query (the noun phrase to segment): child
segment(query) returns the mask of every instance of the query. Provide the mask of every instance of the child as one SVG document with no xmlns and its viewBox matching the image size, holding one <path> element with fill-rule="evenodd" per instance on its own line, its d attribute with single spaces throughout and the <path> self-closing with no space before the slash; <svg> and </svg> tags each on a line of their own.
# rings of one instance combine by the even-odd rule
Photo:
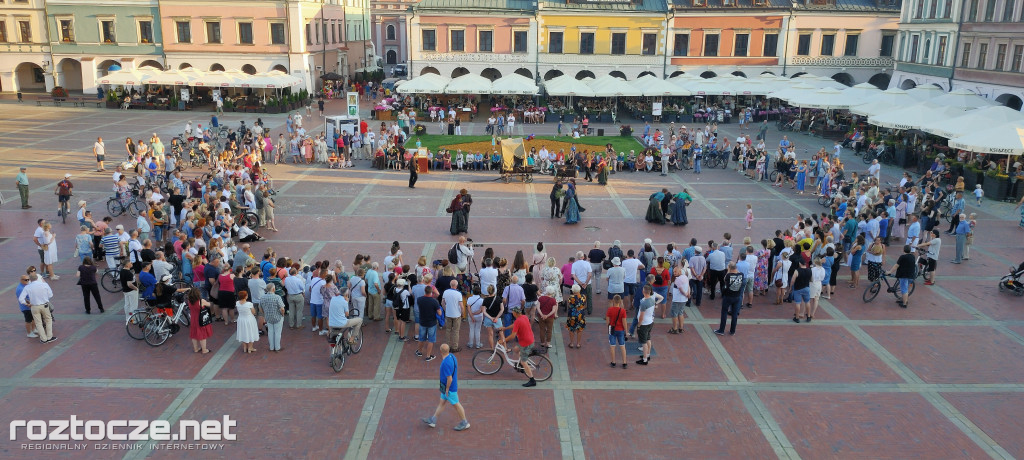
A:
<svg viewBox="0 0 1024 460">
<path fill-rule="evenodd" d="M 970 230 L 966 237 L 966 243 L 964 249 L 964 255 L 963 260 L 969 260 L 969 256 L 970 248 L 973 244 L 974 240 L 974 236 L 976 225 L 976 213 L 971 213 L 968 217 L 969 224 Z"/>
<path fill-rule="evenodd" d="M 751 204 L 747 204 L 747 208 L 745 220 L 746 220 L 747 225 L 746 229 L 749 230 L 751 229 L 751 225 L 753 220 L 753 215 L 752 206 Z"/>
<path fill-rule="evenodd" d="M 977 184 L 974 193 L 978 207 L 982 206 L 982 199 L 984 195 L 984 192 L 981 184 Z"/>
</svg>

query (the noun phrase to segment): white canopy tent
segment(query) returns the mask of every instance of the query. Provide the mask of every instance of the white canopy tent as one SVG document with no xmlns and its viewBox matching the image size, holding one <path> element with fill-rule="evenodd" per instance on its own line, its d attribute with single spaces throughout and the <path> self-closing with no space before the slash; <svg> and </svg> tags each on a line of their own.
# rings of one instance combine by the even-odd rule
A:
<svg viewBox="0 0 1024 460">
<path fill-rule="evenodd" d="M 944 105 L 968 108 L 975 108 L 999 105 L 995 102 L 984 98 L 968 90 L 960 88 L 929 100 L 929 101 L 939 105 Z"/>
<path fill-rule="evenodd" d="M 280 71 L 273 71 L 251 75 L 240 82 L 240 87 L 275 89 L 293 87 L 301 83 L 301 79 L 297 77 L 292 76 Z"/>
<path fill-rule="evenodd" d="M 918 101 L 926 101 L 945 94 L 945 90 L 939 87 L 932 85 L 927 85 L 923 86 L 920 86 L 906 90 L 906 92 Z"/>
<path fill-rule="evenodd" d="M 549 95 L 557 96 L 595 97 L 594 91 L 584 82 L 576 79 L 568 75 L 563 75 L 544 82 L 545 90 Z"/>
<path fill-rule="evenodd" d="M 444 93 L 449 94 L 492 94 L 492 81 L 482 76 L 470 73 L 453 79 L 445 86 Z"/>
<path fill-rule="evenodd" d="M 413 94 L 438 94 L 443 93 L 445 88 L 451 79 L 435 74 L 428 73 L 412 79 L 400 83 L 395 87 L 400 93 Z"/>
<path fill-rule="evenodd" d="M 816 91 L 800 93 L 787 101 L 790 105 L 803 108 L 828 109 L 844 109 L 848 108 L 851 102 L 844 92 L 834 88 L 823 88 Z"/>
<path fill-rule="evenodd" d="M 878 115 L 896 109 L 916 104 L 918 101 L 903 90 L 893 88 L 881 92 L 873 97 L 867 102 L 849 107 L 849 111 L 856 115 L 865 116 Z"/>
<path fill-rule="evenodd" d="M 788 101 L 796 97 L 797 97 L 812 93 L 820 88 L 817 87 L 805 82 L 800 82 L 789 87 L 768 94 L 768 97 Z"/>
<path fill-rule="evenodd" d="M 873 85 L 868 83 L 862 83 L 842 90 L 845 95 L 855 102 L 853 105 L 864 103 L 869 101 L 884 92 Z"/>
<path fill-rule="evenodd" d="M 143 68 L 128 70 L 124 69 L 110 73 L 98 80 L 98 84 L 111 85 L 133 86 L 145 84 L 145 80 L 163 72 L 158 69 L 150 67 L 143 67 Z"/>
<path fill-rule="evenodd" d="M 708 96 L 732 95 L 733 91 L 728 87 L 719 81 L 705 79 L 689 80 L 682 83 L 681 88 L 688 91 L 693 95 Z"/>
<path fill-rule="evenodd" d="M 594 92 L 595 97 L 639 96 L 643 95 L 642 91 L 623 79 L 608 75 L 604 75 L 587 83 Z"/>
<path fill-rule="evenodd" d="M 993 154 L 1020 155 L 1024 154 L 1024 124 L 1017 122 L 1012 122 L 996 126 L 953 139 L 949 140 L 948 145 L 951 147 L 980 153 Z"/>
<path fill-rule="evenodd" d="M 689 90 L 673 83 L 656 77 L 652 75 L 646 75 L 628 83 L 633 87 L 642 92 L 644 96 L 688 96 L 692 94 Z"/>
<path fill-rule="evenodd" d="M 967 110 L 963 108 L 937 105 L 929 102 L 925 102 L 891 111 L 878 115 L 868 117 L 869 123 L 880 127 L 903 130 L 915 129 L 919 130 L 923 127 L 948 118 L 962 115 Z"/>
<path fill-rule="evenodd" d="M 152 75 L 144 80 L 143 83 L 151 85 L 178 86 L 192 86 L 192 82 L 199 78 L 201 74 L 199 71 L 171 70 Z"/>
<path fill-rule="evenodd" d="M 203 87 L 230 87 L 235 86 L 239 82 L 229 74 L 222 71 L 213 71 L 202 74 L 194 80 L 194 86 Z"/>
<path fill-rule="evenodd" d="M 492 94 L 527 95 L 537 95 L 539 89 L 532 79 L 513 72 L 496 80 L 491 83 L 491 88 Z"/>
<path fill-rule="evenodd" d="M 787 84 L 781 84 L 777 81 L 772 79 L 764 79 L 758 78 L 756 79 L 740 79 L 727 82 L 724 86 L 737 95 L 752 95 L 763 96 L 789 85 Z"/>
<path fill-rule="evenodd" d="M 943 120 L 925 126 L 920 130 L 951 139 L 986 130 L 992 127 L 1015 122 L 1019 127 L 1024 127 L 1024 115 L 1019 111 L 1001 105 L 987 107 L 969 111 L 959 116 Z"/>
</svg>

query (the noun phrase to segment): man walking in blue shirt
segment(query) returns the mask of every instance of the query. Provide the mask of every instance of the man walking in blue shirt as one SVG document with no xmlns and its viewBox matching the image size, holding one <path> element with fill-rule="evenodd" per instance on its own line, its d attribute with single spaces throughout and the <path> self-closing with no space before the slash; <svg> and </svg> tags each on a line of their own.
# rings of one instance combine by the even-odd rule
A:
<svg viewBox="0 0 1024 460">
<path fill-rule="evenodd" d="M 420 419 L 425 423 L 432 428 L 436 426 L 437 418 L 444 409 L 446 402 L 454 406 L 461 420 L 454 428 L 455 431 L 462 431 L 470 428 L 470 424 L 466 417 L 465 411 L 459 400 L 457 391 L 458 387 L 457 371 L 458 367 L 457 360 L 450 352 L 449 345 L 445 343 L 440 346 L 441 362 L 439 374 L 439 381 L 440 401 L 432 417 Z"/>
<path fill-rule="evenodd" d="M 964 251 L 967 234 L 970 233 L 970 226 L 969 221 L 966 220 L 966 215 L 962 213 L 955 216 L 954 218 L 959 221 L 955 229 L 956 242 L 955 245 L 955 257 L 952 263 L 959 264 L 962 262 L 964 255 Z"/>
</svg>

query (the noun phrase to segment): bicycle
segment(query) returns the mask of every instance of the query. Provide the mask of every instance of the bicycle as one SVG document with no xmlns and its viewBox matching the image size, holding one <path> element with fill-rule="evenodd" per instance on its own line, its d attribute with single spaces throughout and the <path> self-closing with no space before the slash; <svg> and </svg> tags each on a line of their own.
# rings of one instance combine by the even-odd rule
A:
<svg viewBox="0 0 1024 460">
<path fill-rule="evenodd" d="M 58 195 L 59 203 L 58 215 L 61 217 L 63 224 L 66 224 L 67 217 L 70 212 L 69 207 L 69 202 L 72 195 L 64 196 Z"/>
<path fill-rule="evenodd" d="M 243 222 L 248 224 L 249 228 L 254 230 L 258 229 L 260 222 L 257 214 L 247 208 L 240 208 L 237 214 L 233 216 L 237 225 L 241 228 Z"/>
<path fill-rule="evenodd" d="M 138 197 L 139 189 L 133 189 L 131 199 L 126 199 L 124 196 L 120 197 L 111 197 L 107 200 L 106 205 L 108 211 L 112 217 L 117 217 L 123 214 L 127 211 L 132 217 L 136 217 L 140 214 L 145 212 L 146 208 L 146 204 Z"/>
<path fill-rule="evenodd" d="M 341 371 L 345 364 L 347 356 L 357 354 L 361 349 L 363 342 L 363 335 L 361 331 L 362 327 L 354 328 L 343 328 L 341 332 L 336 334 L 328 335 L 328 342 L 331 348 L 331 352 L 329 364 L 336 373 Z M 350 318 L 359 314 L 358 310 L 350 310 Z"/>
<path fill-rule="evenodd" d="M 174 309 L 174 316 L 169 316 L 160 311 L 152 314 L 147 319 L 143 328 L 145 332 L 144 338 L 147 344 L 154 347 L 162 345 L 172 335 L 176 333 L 180 330 L 180 325 L 185 327 L 189 327 L 189 310 L 183 292 L 173 294 L 174 295 L 170 308 Z"/>
<path fill-rule="evenodd" d="M 486 349 L 478 351 L 473 355 L 472 362 L 473 368 L 479 373 L 483 375 L 492 375 L 498 372 L 506 361 L 515 368 L 519 372 L 524 372 L 520 366 L 522 358 L 515 360 L 509 358 L 507 351 L 503 343 L 499 342 L 494 349 Z M 543 355 L 539 354 L 536 351 L 526 358 L 526 364 L 531 368 L 535 381 L 547 381 L 551 376 L 553 371 L 553 367 L 550 359 Z"/>
<path fill-rule="evenodd" d="M 124 264 L 125 256 L 116 256 L 117 266 L 105 269 L 100 279 L 100 283 L 104 290 L 111 293 L 115 293 L 122 292 L 122 284 L 119 277 L 120 275 L 120 270 Z"/>
<path fill-rule="evenodd" d="M 865 289 L 863 296 L 863 301 L 866 303 L 871 302 L 878 294 L 881 290 L 881 284 L 884 282 L 886 286 L 886 292 L 893 293 L 895 297 L 898 301 L 902 301 L 902 295 L 899 291 L 899 283 L 889 283 L 890 275 L 883 271 L 879 278 L 874 281 Z M 910 280 L 908 291 L 908 296 L 912 295 L 916 287 L 914 280 Z"/>
</svg>

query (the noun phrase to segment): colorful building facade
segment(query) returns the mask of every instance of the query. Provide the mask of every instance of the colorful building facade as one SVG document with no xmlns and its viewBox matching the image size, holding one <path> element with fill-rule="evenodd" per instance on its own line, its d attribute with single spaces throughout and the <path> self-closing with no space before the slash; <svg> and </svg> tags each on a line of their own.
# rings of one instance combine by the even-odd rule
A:
<svg viewBox="0 0 1024 460">
<path fill-rule="evenodd" d="M 17 91 L 49 91 L 54 87 L 53 64 L 46 27 L 45 5 L 43 0 L 29 0 L 15 1 L 11 0 L 0 5 L 0 91 L 10 92 Z"/>
</svg>

